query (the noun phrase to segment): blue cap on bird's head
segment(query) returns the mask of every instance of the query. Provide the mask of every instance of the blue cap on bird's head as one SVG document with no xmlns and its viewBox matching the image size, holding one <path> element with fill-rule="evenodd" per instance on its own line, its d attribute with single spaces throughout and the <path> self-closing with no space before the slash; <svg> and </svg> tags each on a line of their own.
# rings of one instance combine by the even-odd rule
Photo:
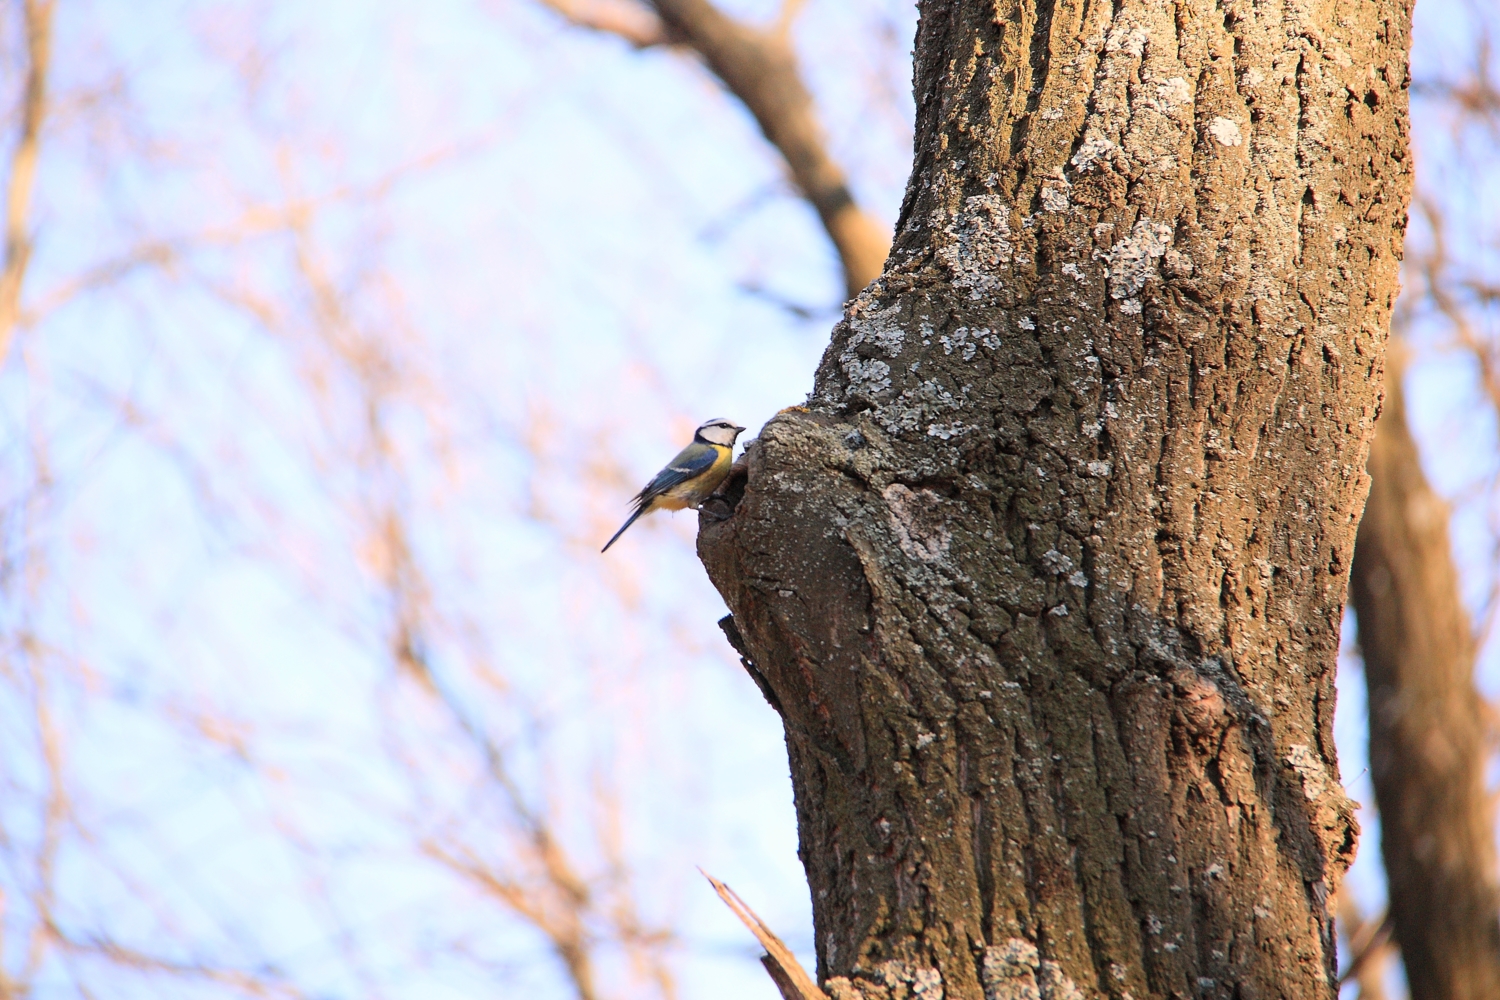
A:
<svg viewBox="0 0 1500 1000">
<path fill-rule="evenodd" d="M 711 418 L 700 425 L 695 433 L 695 440 L 700 440 L 706 443 L 728 447 L 733 445 L 738 435 L 746 429 L 724 418 Z"/>
</svg>

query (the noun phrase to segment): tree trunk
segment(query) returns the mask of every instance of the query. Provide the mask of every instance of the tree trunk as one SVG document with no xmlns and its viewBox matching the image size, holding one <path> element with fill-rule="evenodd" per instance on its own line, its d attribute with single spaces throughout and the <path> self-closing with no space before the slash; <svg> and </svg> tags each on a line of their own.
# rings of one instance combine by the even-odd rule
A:
<svg viewBox="0 0 1500 1000">
<path fill-rule="evenodd" d="M 1369 459 L 1373 487 L 1359 532 L 1350 590 L 1357 617 L 1368 686 L 1371 771 L 1382 823 L 1381 841 L 1389 887 L 1390 906 L 1413 1000 L 1492 1000 L 1500 995 L 1500 924 L 1491 807 L 1485 787 L 1486 735 L 1481 705 L 1472 683 L 1475 649 L 1450 556 L 1445 505 L 1429 488 L 1406 424 L 1399 373 L 1393 369 L 1387 383 L 1387 399 Z"/>
<path fill-rule="evenodd" d="M 923 3 L 916 44 L 917 156 L 886 274 L 851 303 L 822 362 L 810 402 L 770 421 L 725 489 L 733 516 L 703 521 L 699 553 L 734 615 L 731 630 L 785 724 L 822 981 L 835 1000 L 1207 997 L 1244 1000 L 1333 996 L 1334 949 L 1329 900 L 1354 852 L 1355 824 L 1340 785 L 1331 733 L 1338 631 L 1378 394 L 1411 173 L 1406 141 L 1408 7 L 1390 2 L 1357 5 L 1029 4 Z"/>
</svg>

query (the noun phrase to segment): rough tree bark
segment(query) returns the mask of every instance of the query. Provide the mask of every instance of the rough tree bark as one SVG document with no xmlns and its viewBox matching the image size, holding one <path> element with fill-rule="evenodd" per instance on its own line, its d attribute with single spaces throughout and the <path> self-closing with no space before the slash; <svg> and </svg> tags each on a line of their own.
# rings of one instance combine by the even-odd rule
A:
<svg viewBox="0 0 1500 1000">
<path fill-rule="evenodd" d="M 1410 182 L 1406 140 L 1408 6 L 1395 2 L 1058 4 L 923 2 L 916 46 L 917 157 L 886 274 L 851 303 L 824 357 L 809 404 L 771 420 L 726 488 L 732 517 L 703 520 L 699 553 L 734 615 L 729 630 L 785 723 L 822 981 L 834 998 L 1203 998 L 1331 997 L 1335 955 L 1328 901 L 1354 852 L 1355 824 L 1339 783 L 1331 731 L 1339 621 L 1360 506 Z"/>
<path fill-rule="evenodd" d="M 1485 786 L 1487 734 L 1482 706 L 1472 684 L 1475 648 L 1449 551 L 1446 507 L 1428 486 L 1406 423 L 1399 374 L 1394 365 L 1387 381 L 1386 401 L 1367 466 L 1374 482 L 1358 535 L 1350 587 L 1368 684 L 1371 771 L 1382 822 L 1381 844 L 1389 886 L 1390 908 L 1413 1000 L 1489 1000 L 1500 996 L 1500 905 L 1491 806 Z"/>
</svg>

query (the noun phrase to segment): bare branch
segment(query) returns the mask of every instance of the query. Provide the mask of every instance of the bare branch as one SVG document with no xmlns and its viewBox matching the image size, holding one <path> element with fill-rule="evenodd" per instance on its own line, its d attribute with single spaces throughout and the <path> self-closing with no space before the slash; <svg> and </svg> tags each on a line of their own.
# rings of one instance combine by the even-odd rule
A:
<svg viewBox="0 0 1500 1000">
<path fill-rule="evenodd" d="M 1478 32 L 1474 42 L 1473 65 L 1467 74 L 1456 80 L 1450 79 L 1417 80 L 1412 83 L 1413 95 L 1445 101 L 1458 114 L 1458 127 L 1473 122 L 1500 136 L 1500 85 L 1492 76 L 1492 41 L 1488 23 L 1481 22 L 1477 27 Z"/>
<path fill-rule="evenodd" d="M 653 0 L 653 5 L 668 29 L 701 55 L 711 70 L 753 114 L 767 139 L 779 150 L 797 187 L 816 210 L 844 265 L 847 294 L 852 297 L 879 275 L 889 249 L 890 238 L 884 227 L 858 206 L 848 186 L 846 175 L 828 151 L 826 140 L 816 120 L 812 98 L 801 77 L 787 31 L 798 8 L 796 0 L 788 0 L 778 25 L 768 32 L 735 21 L 706 0 Z"/>
<path fill-rule="evenodd" d="M 640 50 L 673 42 L 659 17 L 649 9 L 631 0 L 542 0 L 543 3 L 574 26 L 618 36 Z"/>
<path fill-rule="evenodd" d="M 856 203 L 843 170 L 833 159 L 815 115 L 813 100 L 801 76 L 790 40 L 790 29 L 801 8 L 803 0 L 785 0 L 774 24 L 767 31 L 734 20 L 707 0 L 650 0 L 656 14 L 628 0 L 541 0 L 575 26 L 614 33 L 639 48 L 671 43 L 684 44 L 700 54 L 709 68 L 755 117 L 767 139 L 779 151 L 798 190 L 816 211 L 844 266 L 847 295 L 851 298 L 880 274 L 889 250 L 890 236 L 885 227 Z"/>
<path fill-rule="evenodd" d="M 1342 926 L 1351 956 L 1345 971 L 1339 976 L 1338 985 L 1353 982 L 1360 986 L 1359 1000 L 1386 1000 L 1383 979 L 1394 950 L 1391 944 L 1393 926 L 1389 913 L 1383 913 L 1376 919 L 1367 921 L 1355 902 L 1349 889 L 1345 887 L 1339 895 L 1338 918 Z"/>
<path fill-rule="evenodd" d="M 546 937 L 566 970 L 579 1000 L 597 1000 L 599 995 L 594 980 L 591 943 L 581 915 L 587 903 L 587 889 L 578 884 L 568 885 L 576 879 L 571 871 L 556 872 L 551 865 L 562 859 L 555 851 L 547 851 L 548 875 L 553 877 L 547 887 L 525 886 L 505 877 L 466 849 L 429 842 L 423 846 L 429 856 L 470 880 L 526 919 Z"/>
<path fill-rule="evenodd" d="M 717 894 L 757 939 L 766 951 L 760 960 L 786 1000 L 828 1000 L 827 995 L 808 974 L 791 951 L 732 889 L 700 868 L 700 872 L 710 882 Z"/>
<path fill-rule="evenodd" d="M 771 34 L 780 40 L 785 41 L 789 38 L 791 28 L 805 5 L 805 0 L 783 0 L 782 5 L 772 29 Z"/>
<path fill-rule="evenodd" d="M 1486 738 L 1484 719 L 1473 683 L 1475 648 L 1450 552 L 1446 506 L 1427 484 L 1405 417 L 1399 342 L 1393 342 L 1388 355 L 1386 397 L 1367 465 L 1373 485 L 1357 535 L 1349 592 L 1356 614 L 1369 695 L 1371 773 L 1381 817 L 1381 846 L 1390 888 L 1391 918 L 1410 980 L 1454 997 L 1494 996 L 1500 987 L 1500 934 L 1496 934 L 1500 900 L 1490 809 L 1484 789 Z"/>
<path fill-rule="evenodd" d="M 40 147 L 40 134 L 47 107 L 47 80 L 51 50 L 51 34 L 55 0 L 26 0 L 24 7 L 27 71 L 22 103 L 21 127 L 11 159 L 6 201 L 4 259 L 0 271 L 0 364 L 6 359 L 20 316 L 21 292 L 30 258 L 29 213 Z"/>
</svg>

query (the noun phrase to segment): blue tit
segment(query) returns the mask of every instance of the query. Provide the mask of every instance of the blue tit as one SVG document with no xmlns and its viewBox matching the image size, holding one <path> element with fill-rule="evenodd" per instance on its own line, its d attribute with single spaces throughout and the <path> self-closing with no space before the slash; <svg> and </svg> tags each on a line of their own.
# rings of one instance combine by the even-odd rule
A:
<svg viewBox="0 0 1500 1000">
<path fill-rule="evenodd" d="M 673 458 L 634 499 L 635 510 L 601 551 L 605 551 L 642 515 L 658 509 L 676 510 L 699 507 L 726 478 L 730 469 L 734 444 L 739 434 L 746 429 L 722 418 L 714 418 L 703 423 L 696 430 L 693 441 Z"/>
</svg>

